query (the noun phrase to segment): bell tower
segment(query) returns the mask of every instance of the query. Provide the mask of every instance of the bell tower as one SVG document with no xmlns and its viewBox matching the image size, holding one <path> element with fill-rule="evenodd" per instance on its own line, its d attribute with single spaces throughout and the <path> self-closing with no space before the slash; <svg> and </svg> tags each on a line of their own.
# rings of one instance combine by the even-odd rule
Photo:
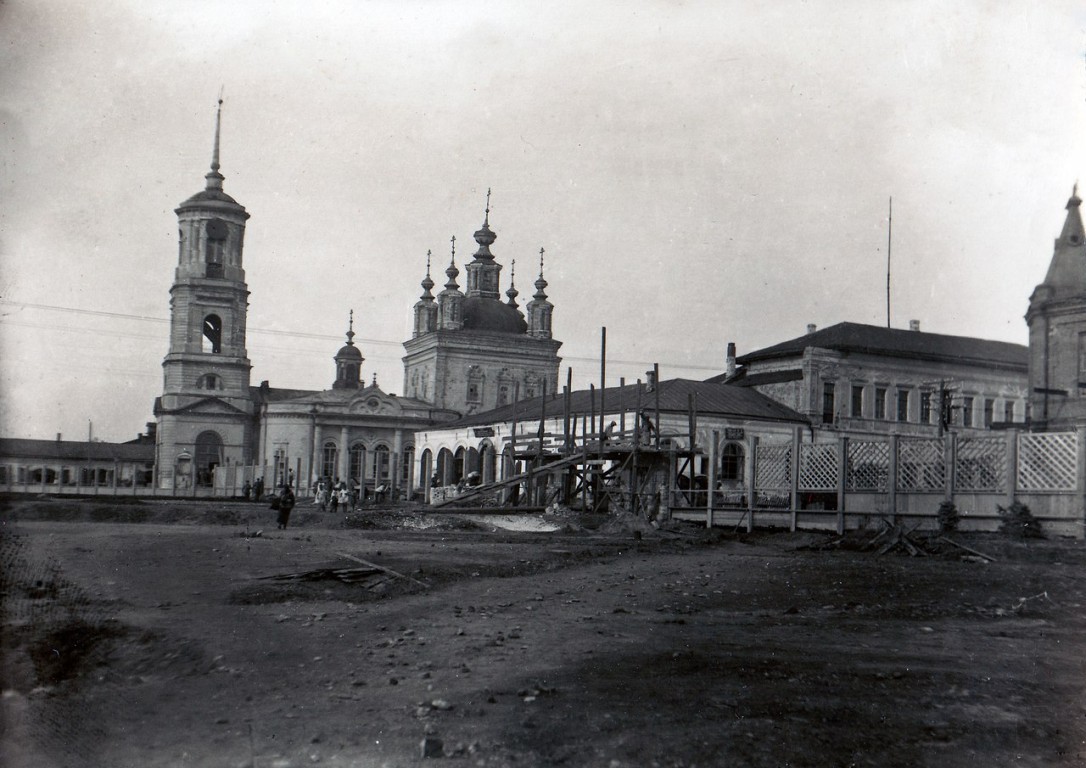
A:
<svg viewBox="0 0 1086 768">
<path fill-rule="evenodd" d="M 1066 205 L 1067 212 L 1061 233 L 1055 241 L 1053 255 L 1044 281 L 1034 289 L 1026 316 L 1030 336 L 1029 381 L 1031 427 L 1037 431 L 1065 429 L 1086 425 L 1086 232 L 1080 210 L 1081 202 L 1076 184 Z"/>
<path fill-rule="evenodd" d="M 163 393 L 154 406 L 159 425 L 156 463 L 162 487 L 187 487 L 212 484 L 215 467 L 250 462 L 253 403 L 249 390 L 251 365 L 246 352 L 246 321 L 248 293 L 242 261 L 245 226 L 250 214 L 224 191 L 219 159 L 222 99 L 217 108 L 212 160 L 204 189 L 181 203 L 176 212 L 179 230 L 179 252 L 171 294 L 169 349 L 163 361 L 164 380 Z"/>
</svg>

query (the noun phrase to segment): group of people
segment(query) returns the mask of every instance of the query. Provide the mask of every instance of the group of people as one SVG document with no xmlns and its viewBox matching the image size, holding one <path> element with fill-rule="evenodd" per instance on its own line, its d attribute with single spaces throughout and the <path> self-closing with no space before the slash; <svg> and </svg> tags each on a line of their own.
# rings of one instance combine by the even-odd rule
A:
<svg viewBox="0 0 1086 768">
<path fill-rule="evenodd" d="M 251 485 L 247 480 L 242 489 L 243 498 L 247 501 L 260 501 L 264 492 L 264 481 L 263 477 L 258 477 Z"/>
<path fill-rule="evenodd" d="M 358 491 L 349 486 L 345 481 L 339 480 L 332 481 L 327 478 L 321 478 L 316 483 L 314 487 L 315 504 L 319 505 L 321 511 L 328 511 L 335 513 L 341 510 L 353 512 L 357 507 L 359 499 Z"/>
</svg>

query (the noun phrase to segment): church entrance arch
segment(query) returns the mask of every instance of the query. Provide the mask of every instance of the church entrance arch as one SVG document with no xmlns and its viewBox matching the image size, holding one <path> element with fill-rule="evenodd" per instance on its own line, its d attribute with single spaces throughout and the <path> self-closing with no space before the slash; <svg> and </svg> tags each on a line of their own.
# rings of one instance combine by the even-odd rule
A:
<svg viewBox="0 0 1086 768">
<path fill-rule="evenodd" d="M 195 482 L 199 486 L 208 487 L 212 486 L 214 469 L 223 463 L 223 442 L 221 436 L 215 431 L 207 430 L 198 435 L 195 442 L 194 463 L 196 474 Z"/>
</svg>

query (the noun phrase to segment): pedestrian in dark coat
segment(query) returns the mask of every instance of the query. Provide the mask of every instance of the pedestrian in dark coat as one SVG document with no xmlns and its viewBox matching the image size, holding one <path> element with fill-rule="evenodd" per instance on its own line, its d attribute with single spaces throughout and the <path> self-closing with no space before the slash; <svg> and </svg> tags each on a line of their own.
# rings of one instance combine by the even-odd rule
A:
<svg viewBox="0 0 1086 768">
<path fill-rule="evenodd" d="M 285 486 L 281 494 L 278 499 L 278 529 L 286 529 L 289 522 L 290 513 L 295 504 L 295 497 L 293 491 L 289 486 Z"/>
</svg>

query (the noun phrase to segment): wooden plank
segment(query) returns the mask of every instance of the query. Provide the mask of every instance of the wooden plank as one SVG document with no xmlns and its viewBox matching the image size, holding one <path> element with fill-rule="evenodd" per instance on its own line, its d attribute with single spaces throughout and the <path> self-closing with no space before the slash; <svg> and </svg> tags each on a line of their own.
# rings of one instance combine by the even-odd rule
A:
<svg viewBox="0 0 1086 768">
<path fill-rule="evenodd" d="M 429 584 L 405 575 L 399 573 L 393 570 L 376 564 L 346 553 L 337 553 L 341 556 L 372 568 L 375 568 L 394 576 L 414 582 L 424 587 L 429 588 Z"/>
</svg>

